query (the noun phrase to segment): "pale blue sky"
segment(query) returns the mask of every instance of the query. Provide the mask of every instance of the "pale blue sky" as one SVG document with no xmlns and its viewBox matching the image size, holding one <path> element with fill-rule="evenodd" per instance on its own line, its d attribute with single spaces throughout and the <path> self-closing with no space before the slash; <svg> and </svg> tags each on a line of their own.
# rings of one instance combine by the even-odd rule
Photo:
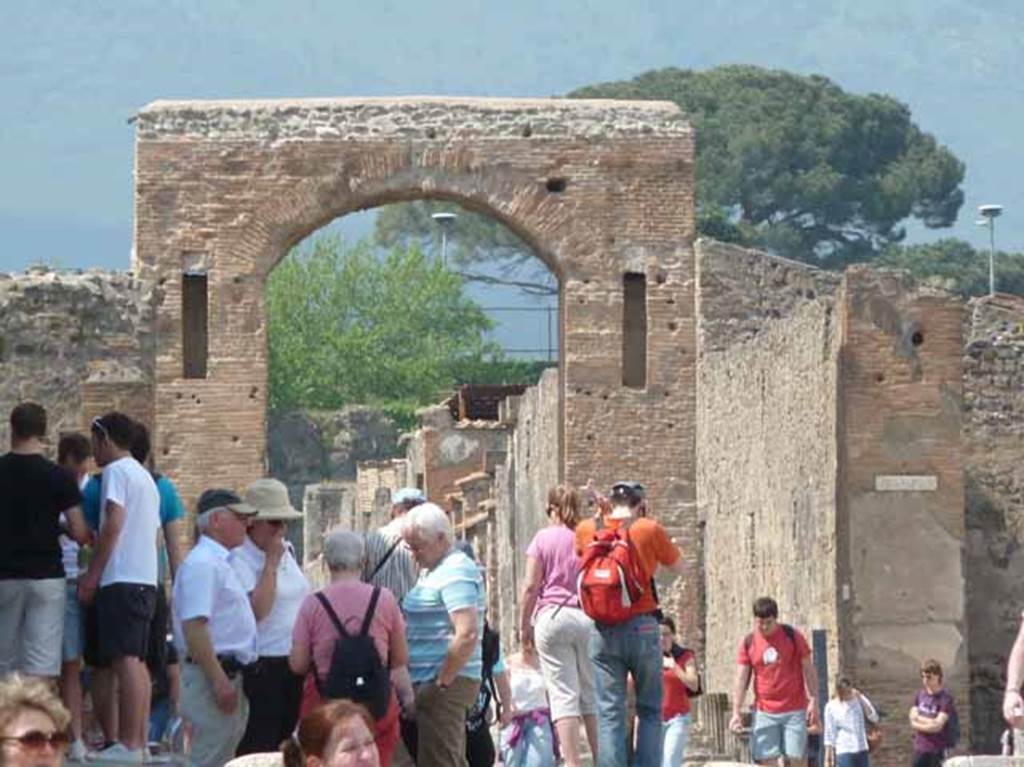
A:
<svg viewBox="0 0 1024 767">
<path fill-rule="evenodd" d="M 1018 181 L 1024 156 L 1018 131 L 1024 122 L 1024 90 L 1010 74 L 1024 70 L 1024 3 L 1010 0 L 645 0 L 610 2 L 518 0 L 513 3 L 442 0 L 354 2 L 350 0 L 246 0 L 93 0 L 86 2 L 8 3 L 0 31 L 0 178 L 0 270 L 16 270 L 39 260 L 67 267 L 127 267 L 130 249 L 133 129 L 125 122 L 140 105 L 158 98 L 259 97 L 426 94 L 553 96 L 584 84 L 626 78 L 662 66 L 701 68 L 739 61 L 827 75 L 851 91 L 886 91 L 909 103 L 919 123 L 968 162 L 967 201 L 958 227 L 941 232 L 984 245 L 983 233 L 972 224 L 976 204 L 1001 201 L 1008 208 L 998 227 L 999 245 L 1024 251 L 1024 194 Z"/>
</svg>

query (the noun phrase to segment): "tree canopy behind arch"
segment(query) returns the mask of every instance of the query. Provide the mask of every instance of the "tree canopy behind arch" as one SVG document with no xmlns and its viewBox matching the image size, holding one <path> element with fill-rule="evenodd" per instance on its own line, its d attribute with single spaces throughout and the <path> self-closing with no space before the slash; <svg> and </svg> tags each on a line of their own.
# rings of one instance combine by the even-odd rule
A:
<svg viewBox="0 0 1024 767">
<path fill-rule="evenodd" d="M 320 235 L 297 248 L 276 267 L 266 283 L 269 345 L 269 403 L 271 410 L 306 409 L 337 409 L 349 404 L 375 405 L 390 413 L 404 427 L 413 426 L 415 409 L 437 401 L 459 383 L 535 383 L 549 362 L 507 359 L 498 345 L 486 337 L 493 324 L 481 307 L 466 293 L 463 279 L 415 246 L 393 248 L 382 254 L 366 241 L 349 245 L 337 237 Z"/>
<path fill-rule="evenodd" d="M 570 98 L 665 99 L 680 105 L 696 130 L 698 223 L 701 233 L 724 240 L 740 242 L 790 257 L 833 268 L 872 258 L 905 237 L 901 222 L 912 216 L 928 227 L 947 227 L 954 222 L 963 200 L 964 163 L 913 122 L 908 106 L 889 96 L 849 94 L 823 76 L 808 76 L 738 64 L 700 71 L 669 68 L 648 72 L 630 80 L 587 86 L 569 93 Z"/>
</svg>

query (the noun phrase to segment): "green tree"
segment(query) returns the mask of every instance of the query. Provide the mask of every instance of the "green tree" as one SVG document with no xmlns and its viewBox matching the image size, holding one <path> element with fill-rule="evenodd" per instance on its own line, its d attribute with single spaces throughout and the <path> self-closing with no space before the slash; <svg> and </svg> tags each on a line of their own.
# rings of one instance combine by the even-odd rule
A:
<svg viewBox="0 0 1024 767">
<path fill-rule="evenodd" d="M 952 237 L 931 243 L 906 246 L 890 246 L 875 263 L 907 270 L 923 281 L 966 297 L 987 294 L 989 289 L 988 250 L 976 250 L 967 242 Z M 998 291 L 1024 295 L 1024 254 L 996 252 L 996 286 Z"/>
<path fill-rule="evenodd" d="M 750 66 L 725 66 L 701 72 L 671 68 L 648 72 L 631 80 L 588 86 L 568 94 L 573 98 L 666 99 L 679 105 L 696 129 L 696 166 L 699 227 L 702 233 L 759 247 L 790 257 L 830 267 L 873 258 L 885 247 L 900 242 L 905 234 L 899 223 L 912 216 L 930 227 L 951 226 L 963 201 L 964 164 L 912 121 L 909 107 L 886 95 L 850 95 L 824 77 L 800 75 Z"/>
<path fill-rule="evenodd" d="M 392 204 L 381 208 L 375 222 L 374 238 L 379 247 L 389 247 L 417 245 L 427 252 L 439 252 L 441 232 L 432 215 L 438 212 L 457 212 L 449 234 L 447 254 L 449 261 L 465 280 L 512 285 L 534 295 L 557 295 L 557 285 L 553 276 L 528 245 L 510 229 L 492 217 L 462 208 L 452 203 L 435 200 L 418 200 L 413 202 Z M 472 271 L 473 267 L 485 262 L 496 267 L 499 276 L 485 275 Z"/>
<path fill-rule="evenodd" d="M 456 373 L 460 367 L 481 365 L 488 360 L 501 361 L 500 350 L 484 336 L 493 324 L 478 305 L 464 293 L 462 279 L 423 254 L 419 247 L 395 247 L 382 256 L 366 241 L 349 246 L 332 237 L 320 237 L 289 255 L 271 274 L 268 284 L 270 406 L 274 409 L 306 408 L 331 409 L 354 403 L 384 406 L 409 415 L 416 406 L 435 401 L 458 381 Z"/>
</svg>

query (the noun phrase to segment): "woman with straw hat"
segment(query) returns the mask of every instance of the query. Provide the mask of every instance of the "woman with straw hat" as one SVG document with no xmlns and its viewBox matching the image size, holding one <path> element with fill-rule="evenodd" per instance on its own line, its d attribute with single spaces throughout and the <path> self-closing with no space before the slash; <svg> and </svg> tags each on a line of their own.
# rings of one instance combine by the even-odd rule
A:
<svg viewBox="0 0 1024 767">
<path fill-rule="evenodd" d="M 245 502 L 257 509 L 243 544 L 232 551 L 231 564 L 250 596 L 250 600 L 257 622 L 257 664 L 245 675 L 245 691 L 251 707 L 245 734 L 238 748 L 237 754 L 273 751 L 293 732 L 299 713 L 303 680 L 288 668 L 292 632 L 301 603 L 310 590 L 308 581 L 297 563 L 285 535 L 288 521 L 301 519 L 302 514 L 291 506 L 286 486 L 277 479 L 259 479 L 249 485 L 244 494 Z"/>
</svg>

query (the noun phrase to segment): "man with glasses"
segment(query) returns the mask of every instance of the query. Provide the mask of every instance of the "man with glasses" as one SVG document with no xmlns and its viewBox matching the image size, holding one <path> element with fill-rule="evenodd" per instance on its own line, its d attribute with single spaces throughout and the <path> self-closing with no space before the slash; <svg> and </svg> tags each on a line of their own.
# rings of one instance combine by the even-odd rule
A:
<svg viewBox="0 0 1024 767">
<path fill-rule="evenodd" d="M 948 725 L 956 715 L 955 705 L 951 694 L 943 688 L 943 672 L 940 663 L 932 658 L 923 662 L 921 667 L 922 689 L 918 691 L 908 715 L 911 727 L 914 732 L 914 752 L 913 763 L 914 767 L 938 767 L 943 763 L 946 750 L 956 745 L 950 741 Z"/>
<path fill-rule="evenodd" d="M 156 542 L 159 526 L 159 492 L 149 472 L 132 457 L 130 450 L 136 434 L 137 424 L 124 413 L 111 412 L 91 422 L 91 434 L 94 459 L 102 469 L 100 523 L 95 550 L 87 572 L 79 577 L 78 592 L 80 600 L 86 604 L 95 602 L 95 615 L 98 627 L 96 660 L 100 666 L 110 666 L 117 683 L 118 707 L 117 740 L 89 758 L 115 763 L 140 764 L 145 757 L 152 682 L 146 664 L 150 626 L 155 611 L 158 570 Z"/>
<path fill-rule="evenodd" d="M 248 523 L 258 509 L 246 503 L 232 490 L 209 489 L 198 500 L 196 523 L 201 536 L 180 567 L 174 580 L 172 607 L 174 636 L 179 655 L 185 659 L 182 671 L 180 713 L 190 724 L 192 735 L 190 764 L 199 767 L 221 767 L 233 757 L 246 729 L 249 707 L 243 688 L 242 672 L 257 660 L 257 625 L 248 593 L 229 561 L 230 551 L 245 542 Z"/>
<path fill-rule="evenodd" d="M 761 765 L 775 765 L 781 757 L 787 765 L 806 765 L 808 727 L 819 724 L 816 699 L 818 680 L 807 641 L 800 631 L 778 621 L 778 604 L 770 597 L 760 597 L 753 604 L 755 630 L 746 636 L 739 647 L 730 727 L 734 732 L 742 730 L 741 710 L 752 675 L 754 680 L 754 710 L 751 734 L 751 750 L 753 759 Z"/>
</svg>

